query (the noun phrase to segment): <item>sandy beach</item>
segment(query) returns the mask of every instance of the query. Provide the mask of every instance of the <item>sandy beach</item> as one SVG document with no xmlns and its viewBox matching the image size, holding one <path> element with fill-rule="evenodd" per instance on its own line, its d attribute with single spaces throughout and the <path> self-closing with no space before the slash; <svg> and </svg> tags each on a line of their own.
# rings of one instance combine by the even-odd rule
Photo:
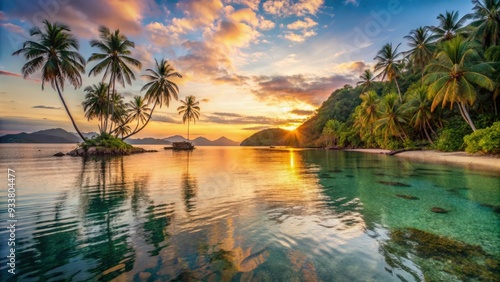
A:
<svg viewBox="0 0 500 282">
<path fill-rule="evenodd" d="M 409 151 L 396 154 L 394 157 L 399 157 L 420 162 L 445 164 L 466 167 L 472 169 L 484 169 L 498 171 L 500 172 L 500 156 L 489 156 L 471 155 L 464 152 L 444 152 L 432 150 L 427 151 Z M 378 149 L 348 149 L 347 151 L 352 151 L 379 154 L 385 154 L 391 151 L 390 150 Z"/>
</svg>

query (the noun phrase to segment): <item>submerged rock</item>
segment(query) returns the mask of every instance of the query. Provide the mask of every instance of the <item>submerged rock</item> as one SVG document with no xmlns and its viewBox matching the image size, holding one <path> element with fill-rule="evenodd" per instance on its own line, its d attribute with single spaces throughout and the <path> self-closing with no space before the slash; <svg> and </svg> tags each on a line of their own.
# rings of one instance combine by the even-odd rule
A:
<svg viewBox="0 0 500 282">
<path fill-rule="evenodd" d="M 55 154 L 52 156 L 59 157 L 65 156 L 65 154 L 61 152 L 59 152 Z"/>
<path fill-rule="evenodd" d="M 445 214 L 449 212 L 448 210 L 438 207 L 432 207 L 431 210 L 432 212 L 441 214 Z"/>
<path fill-rule="evenodd" d="M 396 196 L 404 199 L 411 200 L 419 200 L 419 198 L 414 196 L 401 194 L 396 194 Z"/>
<path fill-rule="evenodd" d="M 395 243 L 406 247 L 413 254 L 423 259 L 433 259 L 441 262 L 444 272 L 451 274 L 457 277 L 461 280 L 500 281 L 500 265 L 498 259 L 485 252 L 480 246 L 467 244 L 450 238 L 413 228 L 392 230 L 390 236 Z"/>
<path fill-rule="evenodd" d="M 399 182 L 383 181 L 379 181 L 379 183 L 386 185 L 398 187 L 411 187 L 411 185 Z"/>
</svg>

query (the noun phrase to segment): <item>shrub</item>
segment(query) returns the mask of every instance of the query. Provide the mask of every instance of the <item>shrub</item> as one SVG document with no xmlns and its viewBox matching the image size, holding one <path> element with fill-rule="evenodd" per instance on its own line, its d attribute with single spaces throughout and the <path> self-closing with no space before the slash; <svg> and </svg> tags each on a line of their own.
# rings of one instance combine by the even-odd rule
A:
<svg viewBox="0 0 500 282">
<path fill-rule="evenodd" d="M 435 145 L 438 150 L 448 152 L 455 151 L 459 151 L 463 150 L 464 146 L 464 137 L 469 133 L 461 129 L 448 128 L 441 131 Z"/>
<path fill-rule="evenodd" d="M 464 137 L 464 141 L 466 146 L 465 150 L 469 153 L 478 153 L 476 152 L 485 153 L 500 154 L 500 122 L 496 122 L 490 127 L 480 129 L 469 135 Z"/>
<path fill-rule="evenodd" d="M 101 147 L 110 149 L 115 150 L 122 150 L 127 151 L 132 149 L 133 147 L 129 144 L 126 143 L 119 138 L 118 138 L 106 133 L 97 136 L 91 139 L 89 139 L 82 143 L 80 146 L 86 150 L 91 147 Z"/>
</svg>

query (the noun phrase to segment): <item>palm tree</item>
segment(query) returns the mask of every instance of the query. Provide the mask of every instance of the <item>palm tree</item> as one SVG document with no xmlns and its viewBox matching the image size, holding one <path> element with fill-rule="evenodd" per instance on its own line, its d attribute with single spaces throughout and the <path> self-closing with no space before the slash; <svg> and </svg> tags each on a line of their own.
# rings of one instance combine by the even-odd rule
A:
<svg viewBox="0 0 500 282">
<path fill-rule="evenodd" d="M 497 66 L 494 74 L 495 88 L 492 96 L 495 114 L 498 114 L 496 102 L 498 96 L 500 96 L 500 70 Z M 500 46 L 492 46 L 486 51 L 485 55 L 488 60 L 492 62 L 500 62 Z"/>
<path fill-rule="evenodd" d="M 484 3 L 478 0 L 471 0 L 474 5 L 474 13 L 468 15 L 475 20 L 470 24 L 476 28 L 472 34 L 473 37 L 480 40 L 482 44 L 484 49 L 485 49 L 491 46 L 500 45 L 500 0 L 483 0 Z"/>
<path fill-rule="evenodd" d="M 373 132 L 373 125 L 378 119 L 379 115 L 378 106 L 379 101 L 379 97 L 375 91 L 369 91 L 362 93 L 359 97 L 361 98 L 362 102 L 359 107 L 357 114 L 358 118 L 358 126 L 362 128 L 370 127 L 370 131 Z"/>
<path fill-rule="evenodd" d="M 138 95 L 137 94 L 130 102 L 126 104 L 128 116 L 129 121 L 130 120 L 137 120 L 137 124 L 134 130 L 130 132 L 136 131 L 140 123 L 144 123 L 148 120 L 150 115 L 147 113 L 151 110 L 143 97 Z"/>
<path fill-rule="evenodd" d="M 399 48 L 400 44 L 395 48 L 393 48 L 392 44 L 388 43 L 383 46 L 383 47 L 377 54 L 374 60 L 377 60 L 377 64 L 375 66 L 375 71 L 382 71 L 376 77 L 382 76 L 383 81 L 386 77 L 390 81 L 394 80 L 395 81 L 401 103 L 403 100 L 397 79 L 400 75 L 399 62 L 398 58 L 400 57 L 402 53 L 398 53 L 397 50 Z"/>
<path fill-rule="evenodd" d="M 357 82 L 358 87 L 360 85 L 364 86 L 363 87 L 363 91 L 368 90 L 375 78 L 373 73 L 370 69 L 366 69 L 360 77 L 361 81 Z"/>
<path fill-rule="evenodd" d="M 481 46 L 473 42 L 466 41 L 460 36 L 444 43 L 441 51 L 436 55 L 436 59 L 429 64 L 426 70 L 428 74 L 424 77 L 424 82 L 429 85 L 428 91 L 429 95 L 433 100 L 431 107 L 431 112 L 441 103 L 443 108 L 448 102 L 451 106 L 455 103 L 464 119 L 471 127 L 476 132 L 476 128 L 470 117 L 468 110 L 468 106 L 472 106 L 476 99 L 478 90 L 474 86 L 482 87 L 491 91 L 494 87 L 494 83 L 487 75 L 492 74 L 494 70 L 490 64 L 483 61 L 478 50 Z"/>
<path fill-rule="evenodd" d="M 134 131 L 122 139 L 125 139 L 141 131 L 149 122 L 157 104 L 161 108 L 164 104 L 168 107 L 172 98 L 178 101 L 178 94 L 179 90 L 177 85 L 173 81 L 169 80 L 173 77 L 183 78 L 180 74 L 175 71 L 165 59 L 162 59 L 159 63 L 155 58 L 155 69 L 147 69 L 148 74 L 142 76 L 150 81 L 142 87 L 141 91 L 147 90 L 145 97 L 149 104 L 153 103 L 153 106 L 147 120 L 142 127 Z"/>
<path fill-rule="evenodd" d="M 93 53 L 88 60 L 88 62 L 99 61 L 89 72 L 89 76 L 93 74 L 95 76 L 104 70 L 103 81 L 109 76 L 108 101 L 111 101 L 111 93 L 114 93 L 116 88 L 116 80 L 125 88 L 125 81 L 131 86 L 131 79 L 135 80 L 135 76 L 129 65 L 136 67 L 139 69 L 141 68 L 141 62 L 129 56 L 131 53 L 130 49 L 135 47 L 134 42 L 128 40 L 128 39 L 125 35 L 121 34 L 119 30 L 112 32 L 106 26 L 102 26 L 99 28 L 100 40 L 93 39 L 90 43 L 91 47 L 96 47 L 103 53 Z M 114 109 L 113 102 L 108 105 L 108 115 L 104 126 L 106 132 L 108 129 L 108 119 L 113 115 Z M 109 131 L 112 132 L 112 126 L 111 124 Z"/>
<path fill-rule="evenodd" d="M 404 114 L 403 109 L 398 102 L 398 97 L 394 92 L 383 97 L 381 101 L 380 110 L 380 118 L 376 122 L 376 129 L 381 130 L 384 136 L 386 142 L 389 136 L 395 136 L 399 137 L 404 141 L 406 134 L 403 127 L 403 124 L 407 123 L 406 117 Z"/>
<path fill-rule="evenodd" d="M 433 44 L 431 44 L 432 37 L 430 35 L 426 27 L 420 27 L 411 31 L 409 35 L 403 37 L 408 40 L 408 44 L 411 48 L 407 53 L 414 65 L 420 67 L 421 73 L 422 78 L 423 78 L 425 66 L 432 59 L 432 55 L 435 49 Z"/>
<path fill-rule="evenodd" d="M 85 116 L 89 120 L 96 118 L 100 121 L 98 126 L 101 133 L 103 132 L 103 125 L 104 119 L 107 115 L 108 98 L 107 100 L 108 84 L 100 82 L 91 86 L 87 86 L 84 90 L 87 94 L 86 93 L 85 99 L 82 103 L 83 109 L 84 107 Z"/>
<path fill-rule="evenodd" d="M 450 12 L 446 11 L 445 15 L 441 14 L 436 18 L 440 21 L 438 26 L 430 26 L 429 29 L 435 34 L 432 39 L 438 39 L 441 41 L 447 41 L 452 39 L 458 35 L 462 35 L 463 36 L 467 35 L 467 27 L 464 27 L 466 20 L 470 19 L 470 15 L 466 15 L 459 19 L 459 15 L 458 11 L 452 11 Z"/>
<path fill-rule="evenodd" d="M 181 100 L 182 106 L 178 107 L 177 110 L 179 115 L 183 115 L 182 119 L 184 124 L 188 120 L 188 139 L 189 142 L 189 128 L 190 122 L 192 119 L 195 123 L 198 118 L 199 120 L 200 111 L 199 102 L 197 101 L 196 100 L 195 96 L 190 95 L 185 98 L 185 102 Z"/>
<path fill-rule="evenodd" d="M 30 36 L 35 37 L 36 41 L 25 41 L 22 48 L 13 53 L 13 55 L 18 55 L 22 53 L 28 62 L 22 67 L 23 78 L 27 78 L 30 75 L 40 70 L 42 74 L 42 89 L 43 91 L 45 82 L 50 82 L 52 88 L 56 90 L 71 121 L 74 128 L 82 139 L 86 140 L 78 128 L 67 106 L 61 91 L 64 91 L 64 83 L 66 79 L 76 88 L 81 87 L 82 83 L 81 73 L 85 73 L 85 59 L 78 53 L 79 45 L 75 37 L 70 33 L 71 31 L 69 27 L 61 23 L 54 23 L 44 20 L 44 31 L 37 27 L 30 28 Z"/>
<path fill-rule="evenodd" d="M 426 137 L 432 145 L 433 143 L 432 139 L 427 129 L 429 129 L 434 132 L 430 123 L 432 119 L 432 113 L 430 109 L 430 102 L 428 98 L 427 87 L 422 85 L 411 92 L 406 103 L 404 105 L 404 113 L 410 117 L 410 124 L 415 128 L 419 130 L 424 132 Z"/>
</svg>

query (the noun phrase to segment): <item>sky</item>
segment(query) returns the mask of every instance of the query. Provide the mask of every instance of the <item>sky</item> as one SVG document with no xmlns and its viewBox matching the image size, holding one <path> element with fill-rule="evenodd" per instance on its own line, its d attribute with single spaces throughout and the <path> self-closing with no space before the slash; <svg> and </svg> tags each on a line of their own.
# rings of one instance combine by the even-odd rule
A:
<svg viewBox="0 0 500 282">
<path fill-rule="evenodd" d="M 141 76 L 147 68 L 152 68 L 156 59 L 165 58 L 184 78 L 175 80 L 179 87 L 179 100 L 193 94 L 200 103 L 201 113 L 200 120 L 190 126 L 190 137 L 203 136 L 213 140 L 222 136 L 239 141 L 262 129 L 277 127 L 292 130 L 308 118 L 334 90 L 348 84 L 355 85 L 364 69 L 373 69 L 375 53 L 386 43 L 401 44 L 399 51 L 407 49 L 404 36 L 417 27 L 438 24 L 436 17 L 447 10 L 458 10 L 461 16 L 471 12 L 472 5 L 469 0 L 391 0 L 384 1 L 364 0 L 186 0 L 182 1 L 160 0 L 133 1 L 129 0 L 18 0 L 14 1 L 0 0 L 0 135 L 60 127 L 75 132 L 56 92 L 48 84 L 42 92 L 39 73 L 24 80 L 20 73 L 25 60 L 22 56 L 11 56 L 29 37 L 28 30 L 46 19 L 67 24 L 79 41 L 80 52 L 86 60 L 96 49 L 91 48 L 89 41 L 98 38 L 98 29 L 102 24 L 113 30 L 118 29 L 136 44 L 131 55 L 142 62 L 142 70 L 134 69 L 136 80 L 117 91 L 128 101 L 135 95 L 145 95 L 139 90 L 147 82 Z M 178 134 L 186 136 L 187 127 L 177 113 L 180 102 L 173 100 L 169 106 L 155 110 L 151 122 L 135 138 L 151 137 L 162 138 Z M 88 77 L 88 72 L 95 63 L 88 63 L 81 88 L 77 89 L 67 84 L 63 94 L 79 128 L 84 132 L 97 131 L 97 120 L 86 121 L 81 103 L 85 95 L 83 88 L 102 81 L 102 75 Z"/>
</svg>

